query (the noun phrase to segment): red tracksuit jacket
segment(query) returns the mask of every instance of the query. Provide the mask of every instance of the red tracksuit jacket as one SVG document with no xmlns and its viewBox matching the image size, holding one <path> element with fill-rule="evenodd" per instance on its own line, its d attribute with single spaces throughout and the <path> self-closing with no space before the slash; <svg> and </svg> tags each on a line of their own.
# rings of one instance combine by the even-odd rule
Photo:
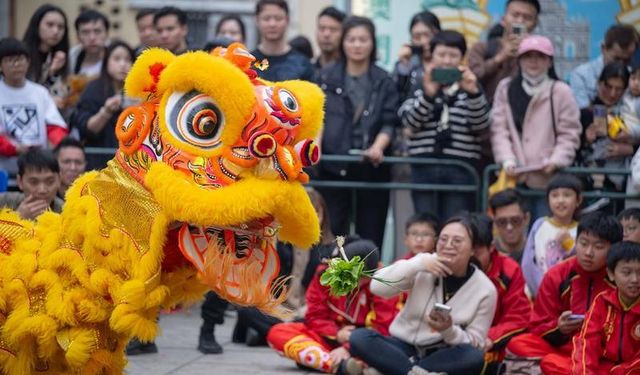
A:
<svg viewBox="0 0 640 375">
<path fill-rule="evenodd" d="M 520 333 L 526 329 L 531 315 L 531 304 L 525 293 L 525 282 L 521 268 L 514 260 L 507 256 L 499 253 L 495 248 L 492 251 L 489 268 L 486 273 L 495 286 L 498 293 L 498 302 L 492 325 L 488 333 L 488 337 L 494 342 L 494 349 L 499 349 L 505 346 L 512 337 Z"/>
<path fill-rule="evenodd" d="M 575 314 L 585 314 L 591 305 L 594 298 L 600 293 L 606 290 L 611 290 L 615 286 L 606 278 L 606 268 L 590 273 L 581 268 L 575 256 L 557 264 L 547 271 L 541 283 L 534 305 L 528 331 L 542 337 L 552 345 L 557 347 L 570 342 L 571 337 L 563 335 L 558 329 L 557 321 L 562 312 L 568 310 Z"/>
<path fill-rule="evenodd" d="M 345 326 L 352 325 L 359 327 L 368 327 L 374 329 L 384 335 L 388 335 L 388 328 L 396 314 L 395 301 L 382 298 L 374 295 L 370 291 L 368 278 L 365 284 L 360 286 L 358 291 L 350 295 L 342 297 L 337 297 L 330 295 L 329 288 L 321 285 L 319 275 L 326 269 L 326 265 L 321 265 L 310 283 L 306 293 L 307 310 L 305 316 L 305 324 L 308 328 L 317 333 L 330 342 L 334 343 L 338 330 Z"/>
<path fill-rule="evenodd" d="M 597 296 L 590 311 L 587 315 L 581 333 L 574 337 L 574 349 L 572 357 L 572 375 L 593 375 L 608 374 L 621 375 L 640 374 L 640 302 L 636 302 L 633 306 L 624 309 L 619 299 L 617 289 L 605 291 Z"/>
</svg>

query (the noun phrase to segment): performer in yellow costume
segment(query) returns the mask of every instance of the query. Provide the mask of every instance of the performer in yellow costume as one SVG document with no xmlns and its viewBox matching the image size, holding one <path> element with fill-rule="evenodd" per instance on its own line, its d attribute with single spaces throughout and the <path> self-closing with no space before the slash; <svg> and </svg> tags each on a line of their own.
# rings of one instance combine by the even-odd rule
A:
<svg viewBox="0 0 640 375">
<path fill-rule="evenodd" d="M 130 337 L 152 340 L 158 332 L 156 320 L 160 307 L 169 308 L 200 299 L 207 287 L 234 303 L 256 306 L 267 312 L 275 312 L 285 293 L 273 294 L 283 283 L 277 279 L 279 263 L 274 247 L 276 237 L 306 249 L 320 238 L 316 214 L 301 184 L 309 180 L 302 168 L 318 161 L 319 150 L 312 140 L 318 135 L 323 119 L 323 94 L 317 86 L 299 80 L 275 83 L 259 80 L 251 67 L 255 60 L 242 45 L 235 44 L 210 54 L 195 51 L 178 57 L 160 48 L 148 50 L 136 61 L 125 83 L 126 94 L 142 99 L 142 104 L 124 110 L 115 129 L 120 145 L 115 157 L 104 170 L 85 174 L 69 189 L 62 214 L 46 212 L 34 222 L 21 220 L 15 212 L 0 212 L 0 375 L 53 374 L 122 374 L 125 365 L 124 348 Z"/>
</svg>

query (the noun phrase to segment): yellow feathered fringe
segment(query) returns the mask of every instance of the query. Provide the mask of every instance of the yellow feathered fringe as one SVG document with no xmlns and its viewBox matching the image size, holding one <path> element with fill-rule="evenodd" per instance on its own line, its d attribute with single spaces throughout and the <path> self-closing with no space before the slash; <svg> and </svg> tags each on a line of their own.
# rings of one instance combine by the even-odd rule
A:
<svg viewBox="0 0 640 375">
<path fill-rule="evenodd" d="M 198 278 L 192 266 L 169 273 L 159 273 L 168 221 L 150 195 L 111 161 L 110 166 L 100 174 L 88 173 L 69 191 L 64 212 L 60 215 L 51 212 L 41 215 L 36 223 L 21 220 L 15 212 L 5 211 L 0 213 L 0 325 L 0 372 L 7 375 L 54 374 L 121 374 L 125 364 L 123 349 L 132 335 L 148 341 L 156 336 L 158 328 L 156 320 L 160 306 L 170 308 L 179 303 L 183 304 L 199 300 L 207 288 Z M 124 212 L 122 206 L 136 214 L 113 217 Z"/>
</svg>

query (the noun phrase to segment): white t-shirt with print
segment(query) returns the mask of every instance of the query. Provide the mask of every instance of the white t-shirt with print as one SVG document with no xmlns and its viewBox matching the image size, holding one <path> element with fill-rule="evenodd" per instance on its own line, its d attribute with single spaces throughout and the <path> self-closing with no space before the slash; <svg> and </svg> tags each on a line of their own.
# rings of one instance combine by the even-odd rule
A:
<svg viewBox="0 0 640 375">
<path fill-rule="evenodd" d="M 27 80 L 23 87 L 15 88 L 7 85 L 4 81 L 0 79 L 0 134 L 15 145 L 21 144 L 27 146 L 34 146 L 48 148 L 47 125 L 59 126 L 66 129 L 67 125 L 61 115 L 47 89 L 43 86 Z M 11 174 L 17 174 L 17 157 L 8 157 L 0 156 L 0 168 Z"/>
<path fill-rule="evenodd" d="M 570 235 L 574 243 L 577 236 L 577 222 L 572 222 L 570 226 L 566 227 L 558 226 L 546 216 L 544 221 L 534 236 L 535 246 L 535 261 L 543 274 L 547 272 L 549 268 L 571 255 L 574 249 L 574 246 L 568 249 L 563 248 L 559 240 L 560 235 L 565 231 Z"/>
<path fill-rule="evenodd" d="M 30 146 L 48 147 L 47 132 L 46 125 L 53 125 L 68 128 L 48 91 L 45 87 L 27 80 L 23 87 L 15 88 L 7 85 L 4 81 L 0 79 L 0 134 L 15 144 Z"/>
</svg>

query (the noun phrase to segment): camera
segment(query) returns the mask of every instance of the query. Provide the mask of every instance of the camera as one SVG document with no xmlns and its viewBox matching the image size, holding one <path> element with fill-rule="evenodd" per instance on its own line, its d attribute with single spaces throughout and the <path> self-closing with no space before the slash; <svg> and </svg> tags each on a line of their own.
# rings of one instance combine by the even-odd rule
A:
<svg viewBox="0 0 640 375">
<path fill-rule="evenodd" d="M 522 35 L 526 33 L 526 26 L 522 24 L 513 24 L 512 23 L 511 30 L 514 35 Z"/>
<path fill-rule="evenodd" d="M 424 47 L 421 45 L 417 45 L 413 44 L 409 46 L 411 50 L 411 54 L 413 55 L 422 56 L 424 51 Z"/>
</svg>

